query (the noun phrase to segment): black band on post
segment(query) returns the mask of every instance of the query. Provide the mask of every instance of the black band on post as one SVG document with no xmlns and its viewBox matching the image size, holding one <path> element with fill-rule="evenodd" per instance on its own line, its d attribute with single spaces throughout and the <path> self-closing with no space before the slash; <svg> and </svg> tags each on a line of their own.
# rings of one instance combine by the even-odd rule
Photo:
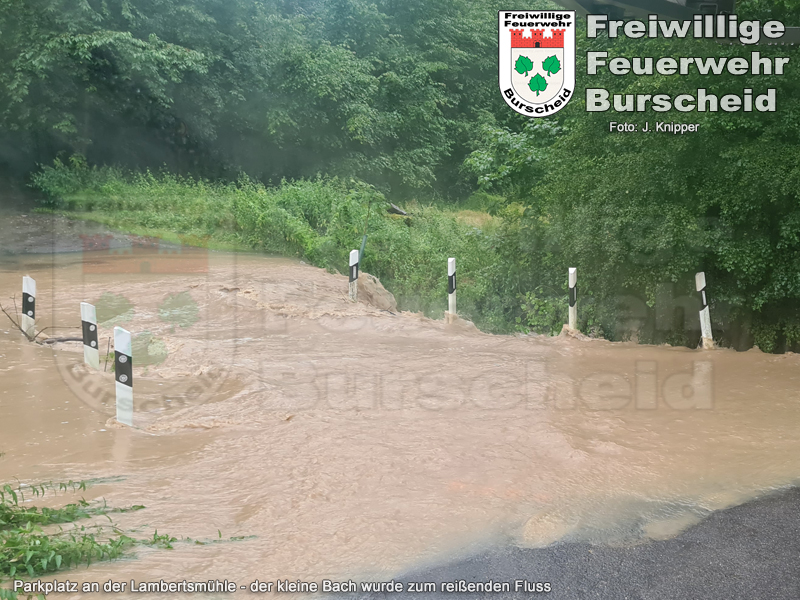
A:
<svg viewBox="0 0 800 600">
<path fill-rule="evenodd" d="M 350 265 L 349 280 L 351 282 L 356 281 L 358 278 L 358 271 L 359 267 L 357 262 L 356 264 L 352 265 Z"/>
<path fill-rule="evenodd" d="M 86 321 L 82 321 L 82 330 L 83 344 L 86 346 L 97 349 L 98 347 L 98 337 L 97 326 L 93 324 Z"/>
<path fill-rule="evenodd" d="M 569 288 L 569 306 L 571 307 L 575 306 L 577 299 L 577 286 L 576 286 Z"/>
<path fill-rule="evenodd" d="M 707 300 L 705 288 L 700 289 L 701 303 L 701 310 L 705 309 L 708 305 Z"/>
<path fill-rule="evenodd" d="M 456 275 L 455 273 L 452 275 L 448 275 L 448 294 L 453 294 L 456 290 Z"/>
<path fill-rule="evenodd" d="M 132 387 L 132 362 L 131 357 L 115 350 L 115 377 L 116 381 L 127 386 Z"/>
<path fill-rule="evenodd" d="M 27 293 L 23 292 L 22 305 L 23 314 L 35 319 L 35 298 Z"/>
</svg>

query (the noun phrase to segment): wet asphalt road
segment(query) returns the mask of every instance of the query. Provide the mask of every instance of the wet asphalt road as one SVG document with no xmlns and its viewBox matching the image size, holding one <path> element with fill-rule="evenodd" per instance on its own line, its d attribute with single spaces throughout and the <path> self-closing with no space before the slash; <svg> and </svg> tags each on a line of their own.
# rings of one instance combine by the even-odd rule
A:
<svg viewBox="0 0 800 600">
<path fill-rule="evenodd" d="M 348 597 L 361 599 L 396 598 L 442 599 L 489 598 L 539 598 L 551 600 L 734 600 L 743 599 L 800 600 L 800 488 L 779 492 L 741 506 L 714 513 L 676 538 L 664 541 L 653 541 L 630 547 L 610 547 L 565 543 L 541 549 L 501 548 L 455 563 L 408 574 L 396 580 L 404 582 L 435 582 L 437 591 L 433 593 L 400 593 L 356 594 Z M 511 582 L 511 592 L 483 593 L 439 592 L 441 582 L 454 582 L 459 580 L 470 582 Z M 532 582 L 549 582 L 553 589 L 548 593 L 513 592 L 516 579 Z"/>
</svg>

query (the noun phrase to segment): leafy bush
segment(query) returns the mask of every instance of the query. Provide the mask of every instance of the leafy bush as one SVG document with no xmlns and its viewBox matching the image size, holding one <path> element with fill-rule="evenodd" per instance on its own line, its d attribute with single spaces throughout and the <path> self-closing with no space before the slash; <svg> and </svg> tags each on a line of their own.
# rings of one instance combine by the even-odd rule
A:
<svg viewBox="0 0 800 600">
<path fill-rule="evenodd" d="M 796 205 L 786 202 L 782 226 L 760 225 L 758 248 L 772 257 L 772 267 L 761 258 L 757 270 L 735 265 L 748 257 L 748 246 L 732 244 L 742 233 L 728 222 L 737 216 L 704 217 L 702 205 L 684 202 L 682 194 L 672 194 L 659 175 L 645 176 L 645 161 L 666 142 L 637 142 L 642 148 L 613 147 L 598 150 L 609 168 L 594 172 L 571 152 L 577 133 L 549 147 L 563 163 L 576 162 L 574 169 L 545 177 L 541 197 L 519 202 L 481 192 L 474 194 L 467 205 L 475 211 L 449 205 L 432 206 L 413 201 L 405 205 L 409 216 L 387 214 L 385 196 L 363 181 L 325 177 L 285 182 L 271 188 L 242 176 L 234 183 L 217 183 L 161 173 L 125 173 L 112 167 L 91 167 L 79 158 L 46 167 L 34 175 L 34 185 L 47 192 L 48 203 L 125 230 L 295 256 L 331 271 L 346 272 L 348 251 L 359 247 L 369 213 L 369 239 L 361 269 L 378 277 L 397 298 L 399 307 L 441 318 L 446 306 L 446 261 L 451 255 L 458 258 L 459 312 L 486 331 L 558 333 L 566 319 L 568 266 L 579 268 L 579 328 L 586 333 L 614 340 L 635 338 L 643 342 L 695 346 L 699 339 L 699 321 L 691 315 L 696 298 L 693 276 L 703 261 L 712 289 L 715 337 L 724 344 L 745 348 L 755 343 L 765 351 L 780 351 L 798 346 L 800 310 L 780 295 L 796 296 Z M 680 163 L 689 159 L 676 149 L 668 159 Z M 638 171 L 624 169 L 623 164 L 642 164 Z M 761 190 L 770 190 L 769 182 L 761 181 Z M 517 154 L 519 169 L 527 162 Z M 753 214 L 748 227 L 759 221 Z M 789 279 L 775 279 L 783 272 Z"/>
<path fill-rule="evenodd" d="M 359 247 L 369 213 L 369 239 L 361 269 L 378 277 L 395 294 L 402 309 L 420 311 L 432 316 L 441 316 L 446 306 L 446 258 L 458 257 L 460 312 L 483 327 L 496 331 L 510 331 L 514 326 L 508 311 L 519 307 L 514 295 L 499 305 L 496 299 L 504 294 L 496 277 L 498 231 L 485 231 L 459 218 L 459 212 L 411 202 L 409 218 L 386 213 L 387 199 L 371 185 L 356 180 L 322 177 L 310 180 L 284 181 L 274 188 L 241 176 L 235 183 L 218 183 L 161 173 L 126 173 L 111 167 L 91 167 L 79 158 L 45 167 L 33 176 L 33 185 L 46 192 L 48 206 L 65 209 L 124 230 L 199 240 L 228 247 L 252 249 L 298 257 L 331 271 L 347 272 L 349 251 Z"/>
</svg>

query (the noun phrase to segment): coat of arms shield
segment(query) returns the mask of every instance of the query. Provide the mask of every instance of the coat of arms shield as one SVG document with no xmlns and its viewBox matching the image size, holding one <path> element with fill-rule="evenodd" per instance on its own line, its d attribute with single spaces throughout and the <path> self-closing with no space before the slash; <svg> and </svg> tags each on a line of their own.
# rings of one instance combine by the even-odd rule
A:
<svg viewBox="0 0 800 600">
<path fill-rule="evenodd" d="M 571 99 L 575 85 L 575 29 L 576 23 L 574 11 L 517 11 L 508 10 L 499 12 L 499 81 L 502 94 L 508 105 L 519 113 L 532 117 L 544 117 L 556 113 Z"/>
</svg>

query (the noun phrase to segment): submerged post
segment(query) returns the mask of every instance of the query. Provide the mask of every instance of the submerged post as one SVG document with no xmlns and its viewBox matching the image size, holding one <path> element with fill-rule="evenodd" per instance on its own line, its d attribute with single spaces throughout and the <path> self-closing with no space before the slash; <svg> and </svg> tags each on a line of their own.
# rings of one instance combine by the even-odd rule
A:
<svg viewBox="0 0 800 600">
<path fill-rule="evenodd" d="M 702 338 L 701 343 L 702 347 L 707 348 L 713 348 L 714 346 L 710 317 L 710 312 L 707 299 L 706 290 L 706 280 L 704 272 L 698 272 L 695 277 L 696 285 L 696 290 L 700 292 L 701 300 L 701 308 L 699 312 Z"/>
<path fill-rule="evenodd" d="M 457 314 L 456 295 L 456 258 L 448 258 L 448 311 L 452 317 Z"/>
<path fill-rule="evenodd" d="M 116 415 L 117 422 L 133 427 L 133 394 L 132 385 L 133 381 L 132 362 L 132 344 L 130 332 L 120 327 L 114 327 L 115 358 Z"/>
<path fill-rule="evenodd" d="M 569 268 L 568 272 L 569 282 L 569 314 L 568 319 L 569 321 L 568 325 L 571 330 L 577 329 L 577 283 L 576 268 Z"/>
<path fill-rule="evenodd" d="M 96 307 L 83 301 L 80 306 L 81 310 L 82 333 L 84 348 L 84 357 L 85 363 L 95 369 L 99 369 L 99 354 Z"/>
<path fill-rule="evenodd" d="M 35 319 L 36 281 L 28 276 L 23 276 L 23 283 L 22 306 L 22 315 L 20 325 L 26 336 L 31 340 L 35 335 Z"/>
<path fill-rule="evenodd" d="M 357 283 L 359 272 L 359 250 L 351 250 L 349 258 L 349 297 L 352 302 L 357 302 Z"/>
</svg>

